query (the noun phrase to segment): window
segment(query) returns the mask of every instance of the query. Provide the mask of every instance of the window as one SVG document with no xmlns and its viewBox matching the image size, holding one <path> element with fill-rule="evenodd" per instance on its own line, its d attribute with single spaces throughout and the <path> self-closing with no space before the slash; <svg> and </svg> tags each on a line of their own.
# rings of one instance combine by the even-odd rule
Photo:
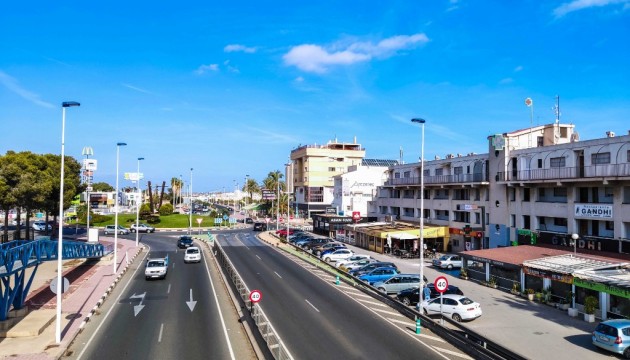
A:
<svg viewBox="0 0 630 360">
<path fill-rule="evenodd" d="M 516 225 L 516 215 L 512 214 L 510 216 L 510 227 L 514 228 Z"/>
<path fill-rule="evenodd" d="M 430 169 L 426 169 L 423 171 L 423 175 L 426 176 L 430 176 Z"/>
<path fill-rule="evenodd" d="M 435 175 L 438 176 L 439 176 L 443 175 L 443 169 L 441 168 L 437 169 L 435 169 Z"/>
<path fill-rule="evenodd" d="M 613 188 L 611 187 L 605 187 L 604 190 L 604 196 L 607 197 L 613 197 Z"/>
<path fill-rule="evenodd" d="M 337 168 L 333 167 L 329 167 L 328 170 L 330 172 L 335 172 L 335 169 Z"/>
<path fill-rule="evenodd" d="M 400 178 L 400 174 L 401 173 L 398 172 L 394 173 L 394 177 L 395 179 L 399 179 Z"/>
<path fill-rule="evenodd" d="M 565 218 L 554 218 L 554 226 L 562 226 L 566 227 L 567 225 L 567 219 Z"/>
<path fill-rule="evenodd" d="M 530 188 L 523 188 L 523 201 L 525 202 L 529 202 L 530 200 Z"/>
<path fill-rule="evenodd" d="M 604 164 L 610 164 L 610 152 L 605 152 L 607 153 L 600 153 L 592 154 L 591 157 L 591 162 L 593 165 Z"/>
<path fill-rule="evenodd" d="M 537 147 L 542 147 L 544 144 L 544 137 L 540 136 L 538 136 L 537 139 Z"/>
<path fill-rule="evenodd" d="M 523 228 L 528 229 L 530 229 L 530 216 L 528 215 L 523 215 Z"/>
<path fill-rule="evenodd" d="M 538 168 L 543 168 L 543 161 L 542 159 L 538 159 L 537 162 Z"/>
<path fill-rule="evenodd" d="M 513 188 L 508 188 L 508 193 L 510 201 L 515 201 L 515 199 L 516 189 L 512 187 Z"/>
<path fill-rule="evenodd" d="M 610 231 L 614 231 L 614 222 L 610 221 L 606 221 L 605 224 L 605 229 Z"/>
<path fill-rule="evenodd" d="M 545 188 L 539 188 L 538 191 L 539 197 L 541 198 L 545 197 Z"/>
<path fill-rule="evenodd" d="M 457 167 L 453 167 L 454 175 L 458 175 L 463 174 L 463 167 L 461 166 Z"/>
<path fill-rule="evenodd" d="M 550 161 L 550 167 L 552 168 L 556 168 L 565 167 L 566 165 L 566 158 L 564 157 L 558 157 L 554 158 L 551 158 Z"/>
<path fill-rule="evenodd" d="M 411 176 L 411 172 L 409 171 L 405 171 L 403 175 L 404 178 L 410 178 Z"/>
<path fill-rule="evenodd" d="M 627 153 L 627 160 L 625 161 L 630 162 L 630 150 L 628 150 Z"/>
<path fill-rule="evenodd" d="M 567 195 L 567 188 L 559 187 L 554 187 L 553 190 L 553 196 L 556 197 L 566 197 Z"/>
<path fill-rule="evenodd" d="M 453 220 L 457 222 L 470 223 L 470 212 L 466 211 L 454 211 L 453 214 L 454 214 L 454 218 Z"/>
</svg>

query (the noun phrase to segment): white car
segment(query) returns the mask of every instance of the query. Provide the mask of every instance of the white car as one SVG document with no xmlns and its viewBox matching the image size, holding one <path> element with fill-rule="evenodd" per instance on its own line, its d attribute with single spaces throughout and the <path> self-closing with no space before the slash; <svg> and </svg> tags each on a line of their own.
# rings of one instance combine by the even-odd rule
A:
<svg viewBox="0 0 630 360">
<path fill-rule="evenodd" d="M 450 270 L 454 268 L 462 268 L 462 260 L 461 256 L 452 254 L 446 254 L 437 259 L 432 260 L 432 265 L 439 268 L 446 269 Z"/>
<path fill-rule="evenodd" d="M 361 259 L 363 260 L 359 260 L 349 263 L 344 264 L 339 268 L 347 272 L 356 269 L 363 267 L 363 266 L 374 262 L 378 262 L 374 259 Z"/>
<path fill-rule="evenodd" d="M 47 223 L 43 220 L 38 220 L 32 223 L 32 229 L 36 231 L 40 231 L 51 230 L 52 228 L 53 227 L 49 224 L 45 224 Z"/>
<path fill-rule="evenodd" d="M 334 267 L 340 268 L 341 265 L 350 264 L 348 263 L 354 262 L 359 260 L 370 259 L 370 255 L 362 254 L 354 254 L 354 255 L 344 260 L 337 261 L 337 262 Z"/>
<path fill-rule="evenodd" d="M 186 263 L 195 262 L 200 262 L 201 260 L 201 252 L 199 248 L 194 246 L 190 246 L 192 247 L 187 248 L 185 252 L 184 258 L 184 262 Z"/>
<path fill-rule="evenodd" d="M 328 262 L 335 261 L 344 260 L 353 256 L 354 254 L 355 253 L 351 250 L 347 249 L 340 249 L 333 252 L 327 254 L 321 259 L 324 261 Z"/>
<path fill-rule="evenodd" d="M 448 294 L 450 295 L 442 295 L 442 312 L 444 316 L 449 317 L 458 322 L 465 320 L 473 320 L 481 316 L 482 312 L 480 304 L 462 295 Z M 422 309 L 425 315 L 440 315 L 440 297 L 437 298 L 422 302 Z"/>
<path fill-rule="evenodd" d="M 139 223 L 137 230 L 140 234 L 140 232 L 152 233 L 155 231 L 155 227 L 153 227 L 143 223 Z M 136 223 L 133 223 L 130 228 L 131 233 L 132 232 L 136 232 Z"/>
<path fill-rule="evenodd" d="M 168 255 L 164 258 L 154 258 L 148 259 L 146 264 L 145 271 L 145 276 L 146 280 L 154 278 L 165 279 L 167 275 L 168 267 Z"/>
</svg>

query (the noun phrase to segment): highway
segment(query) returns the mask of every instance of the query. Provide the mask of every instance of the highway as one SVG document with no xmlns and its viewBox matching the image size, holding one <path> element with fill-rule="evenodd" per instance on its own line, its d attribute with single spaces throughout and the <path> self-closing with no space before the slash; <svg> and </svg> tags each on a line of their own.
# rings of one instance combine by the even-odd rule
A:
<svg viewBox="0 0 630 360">
<path fill-rule="evenodd" d="M 221 245 L 249 288 L 260 290 L 263 296 L 260 304 L 294 359 L 402 359 L 409 358 L 440 359 L 447 358 L 433 348 L 427 346 L 407 328 L 402 330 L 384 319 L 376 313 L 335 288 L 334 284 L 325 282 L 283 254 L 255 238 L 255 232 L 246 232 L 221 234 L 218 238 Z"/>
<path fill-rule="evenodd" d="M 117 301 L 109 300 L 111 306 L 102 310 L 104 314 L 97 328 L 94 323 L 80 335 L 71 348 L 73 354 L 70 358 L 83 359 L 219 359 L 251 358 L 251 354 L 241 349 L 235 352 L 228 337 L 244 335 L 236 330 L 235 322 L 230 324 L 234 329 L 226 329 L 222 313 L 228 313 L 233 310 L 222 304 L 223 308 L 219 310 L 214 292 L 211 286 L 209 269 L 204 262 L 186 265 L 183 261 L 184 251 L 176 249 L 177 235 L 149 234 L 143 236 L 142 241 L 151 248 L 149 257 L 160 257 L 169 256 L 169 268 L 166 280 L 144 280 L 144 257 L 138 259 L 130 270 L 132 278 L 127 284 L 120 284 L 117 288 L 125 286 L 119 293 Z"/>
</svg>

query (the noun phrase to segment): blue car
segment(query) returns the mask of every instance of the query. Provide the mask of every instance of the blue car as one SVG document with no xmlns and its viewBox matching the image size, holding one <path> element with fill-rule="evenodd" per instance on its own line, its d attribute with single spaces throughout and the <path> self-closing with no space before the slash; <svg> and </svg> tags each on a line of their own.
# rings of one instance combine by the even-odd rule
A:
<svg viewBox="0 0 630 360">
<path fill-rule="evenodd" d="M 375 283 L 387 280 L 395 275 L 399 273 L 397 269 L 392 267 L 381 267 L 373 270 L 365 274 L 359 276 L 358 279 L 359 279 L 368 283 L 371 285 Z"/>
<path fill-rule="evenodd" d="M 592 334 L 592 343 L 598 347 L 617 354 L 623 355 L 625 359 L 630 359 L 630 320 L 626 319 L 617 319 L 613 320 L 608 320 L 600 323 Z"/>
</svg>

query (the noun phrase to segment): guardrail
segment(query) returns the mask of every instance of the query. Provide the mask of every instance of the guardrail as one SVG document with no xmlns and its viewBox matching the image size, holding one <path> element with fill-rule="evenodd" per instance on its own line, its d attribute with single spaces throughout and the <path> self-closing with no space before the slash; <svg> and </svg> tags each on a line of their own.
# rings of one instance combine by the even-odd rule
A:
<svg viewBox="0 0 630 360">
<path fill-rule="evenodd" d="M 252 304 L 249 298 L 250 290 L 245 283 L 230 260 L 226 255 L 219 243 L 214 241 L 215 257 L 236 288 L 241 299 L 250 310 L 251 316 L 261 335 L 267 344 L 267 346 L 274 358 L 280 360 L 293 360 L 293 358 L 284 344 L 266 315 L 258 304 Z"/>
<path fill-rule="evenodd" d="M 499 344 L 488 339 L 482 335 L 448 318 L 441 320 L 458 329 L 452 330 L 445 327 L 438 322 L 405 305 L 366 283 L 348 274 L 342 273 L 350 279 L 340 276 L 341 280 L 353 286 L 357 289 L 380 300 L 394 308 L 400 313 L 413 320 L 420 319 L 423 326 L 475 359 L 484 360 L 524 360 L 528 358 L 510 350 Z M 333 266 L 320 259 L 316 256 L 290 243 L 293 248 L 301 251 L 305 254 L 320 262 L 319 267 L 333 275 L 337 275 L 341 272 Z"/>
</svg>

